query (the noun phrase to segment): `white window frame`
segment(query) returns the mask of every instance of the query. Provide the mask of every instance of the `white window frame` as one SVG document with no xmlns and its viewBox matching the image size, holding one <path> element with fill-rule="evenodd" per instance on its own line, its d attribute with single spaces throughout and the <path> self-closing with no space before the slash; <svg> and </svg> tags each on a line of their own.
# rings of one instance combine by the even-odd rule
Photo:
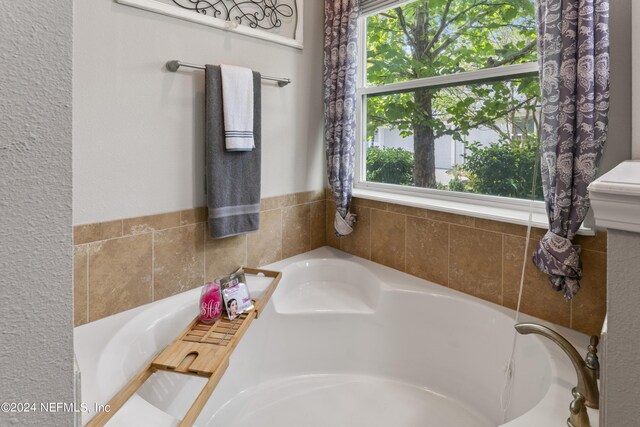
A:
<svg viewBox="0 0 640 427">
<path fill-rule="evenodd" d="M 538 75 L 539 70 L 537 62 L 518 64 L 458 73 L 451 75 L 438 76 L 374 86 L 366 86 L 366 33 L 366 18 L 381 11 L 377 10 L 360 16 L 358 24 L 358 63 L 356 115 L 356 148 L 353 195 L 358 197 L 436 210 L 519 224 L 527 224 L 530 210 L 532 214 L 532 221 L 534 226 L 547 229 L 548 223 L 544 202 L 498 196 L 486 195 L 372 182 L 366 181 L 366 134 L 367 122 L 365 102 L 367 96 L 411 90 L 419 88 L 450 86 L 460 84 L 471 84 L 503 78 L 514 78 Z M 583 229 L 582 234 L 592 234 L 591 230 Z M 406 0 L 397 4 L 409 3 Z"/>
</svg>

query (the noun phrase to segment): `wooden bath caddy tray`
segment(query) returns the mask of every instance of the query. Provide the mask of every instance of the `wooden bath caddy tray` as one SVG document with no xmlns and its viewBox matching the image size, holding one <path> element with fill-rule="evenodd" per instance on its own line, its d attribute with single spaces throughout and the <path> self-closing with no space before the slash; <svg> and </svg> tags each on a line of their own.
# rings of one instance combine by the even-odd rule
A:
<svg viewBox="0 0 640 427">
<path fill-rule="evenodd" d="M 234 349 L 254 319 L 257 318 L 273 293 L 282 276 L 281 272 L 249 268 L 244 268 L 245 275 L 263 275 L 273 279 L 262 298 L 254 303 L 254 308 L 231 321 L 222 317 L 212 324 L 205 324 L 199 321 L 199 316 L 195 318 L 183 332 L 169 345 L 157 355 L 126 384 L 108 403 L 110 412 L 100 412 L 88 423 L 87 427 L 103 426 L 146 381 L 155 371 L 164 371 L 206 377 L 208 381 L 180 423 L 180 426 L 192 426 L 217 385 L 228 366 L 230 357 Z"/>
</svg>

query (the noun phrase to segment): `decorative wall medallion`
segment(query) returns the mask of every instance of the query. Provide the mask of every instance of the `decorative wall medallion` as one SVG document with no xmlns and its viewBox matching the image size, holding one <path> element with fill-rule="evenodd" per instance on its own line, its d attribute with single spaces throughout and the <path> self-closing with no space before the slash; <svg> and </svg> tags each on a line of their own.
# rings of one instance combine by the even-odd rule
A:
<svg viewBox="0 0 640 427">
<path fill-rule="evenodd" d="M 303 0 L 157 0 L 116 0 L 118 3 L 226 30 L 302 49 Z"/>
</svg>

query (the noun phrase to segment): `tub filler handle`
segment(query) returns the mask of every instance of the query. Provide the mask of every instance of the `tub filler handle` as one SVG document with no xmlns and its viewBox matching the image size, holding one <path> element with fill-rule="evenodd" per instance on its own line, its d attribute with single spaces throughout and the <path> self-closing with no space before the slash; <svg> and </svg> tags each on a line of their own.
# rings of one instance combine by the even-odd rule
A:
<svg viewBox="0 0 640 427">
<path fill-rule="evenodd" d="M 570 405 L 570 416 L 566 423 L 570 427 L 590 427 L 590 424 L 586 408 L 589 407 L 595 409 L 599 409 L 599 393 L 597 381 L 599 374 L 599 365 L 597 351 L 598 337 L 592 335 L 585 360 L 582 358 L 573 345 L 561 335 L 555 331 L 545 326 L 534 323 L 520 323 L 515 325 L 515 329 L 521 334 L 536 334 L 541 335 L 549 339 L 555 343 L 567 354 L 571 361 L 576 372 L 578 383 L 572 390 L 573 400 Z"/>
</svg>

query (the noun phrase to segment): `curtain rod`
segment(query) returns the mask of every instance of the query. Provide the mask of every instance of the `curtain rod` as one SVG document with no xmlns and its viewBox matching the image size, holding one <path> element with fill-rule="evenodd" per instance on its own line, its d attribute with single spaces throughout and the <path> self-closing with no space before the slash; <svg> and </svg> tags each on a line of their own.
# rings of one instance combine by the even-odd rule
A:
<svg viewBox="0 0 640 427">
<path fill-rule="evenodd" d="M 166 62 L 166 66 L 167 70 L 173 72 L 177 71 L 180 67 L 184 67 L 205 70 L 205 65 L 200 65 L 182 62 L 178 60 L 171 60 Z M 291 83 L 291 79 L 287 78 L 281 78 L 263 75 L 260 76 L 264 80 L 276 81 L 279 87 L 283 87 Z"/>
</svg>

